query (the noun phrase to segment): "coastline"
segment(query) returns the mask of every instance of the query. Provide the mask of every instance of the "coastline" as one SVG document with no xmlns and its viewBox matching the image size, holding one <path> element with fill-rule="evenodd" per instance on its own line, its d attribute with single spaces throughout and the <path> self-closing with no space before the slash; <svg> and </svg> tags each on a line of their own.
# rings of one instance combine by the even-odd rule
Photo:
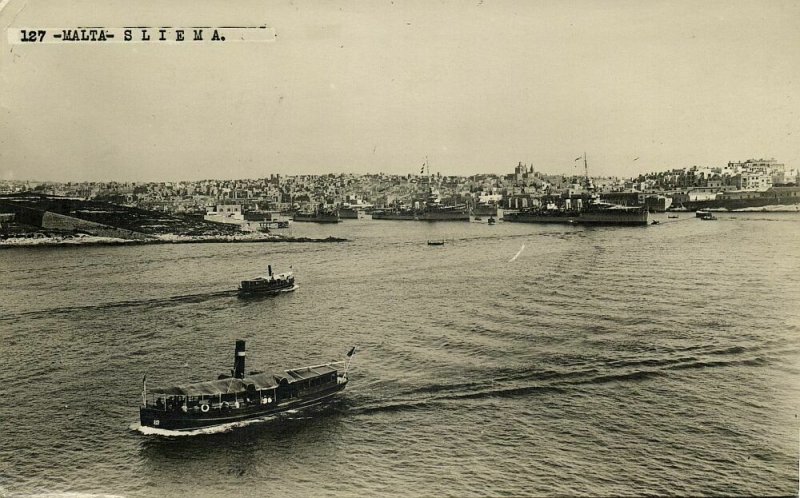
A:
<svg viewBox="0 0 800 498">
<path fill-rule="evenodd" d="M 171 244 L 206 243 L 276 243 L 280 242 L 295 243 L 330 243 L 347 242 L 347 239 L 339 238 L 330 236 L 326 238 L 292 237 L 277 235 L 251 234 L 239 235 L 213 235 L 193 236 L 174 234 L 167 234 L 155 236 L 151 238 L 138 240 L 87 235 L 83 234 L 69 235 L 47 236 L 39 234 L 25 237 L 11 237 L 0 240 L 0 249 L 19 248 L 36 248 L 103 246 L 136 245 Z"/>
</svg>

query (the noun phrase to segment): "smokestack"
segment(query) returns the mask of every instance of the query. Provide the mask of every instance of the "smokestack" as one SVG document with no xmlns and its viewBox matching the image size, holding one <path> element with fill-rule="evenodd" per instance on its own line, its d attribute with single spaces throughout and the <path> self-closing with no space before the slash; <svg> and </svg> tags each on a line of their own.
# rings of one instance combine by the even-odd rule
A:
<svg viewBox="0 0 800 498">
<path fill-rule="evenodd" d="M 272 272 L 271 265 L 268 265 L 268 275 L 271 276 L 272 276 Z"/>
<path fill-rule="evenodd" d="M 246 355 L 245 346 L 245 340 L 237 340 L 235 348 L 234 369 L 234 378 L 243 378 L 245 373 L 245 359 Z"/>
</svg>

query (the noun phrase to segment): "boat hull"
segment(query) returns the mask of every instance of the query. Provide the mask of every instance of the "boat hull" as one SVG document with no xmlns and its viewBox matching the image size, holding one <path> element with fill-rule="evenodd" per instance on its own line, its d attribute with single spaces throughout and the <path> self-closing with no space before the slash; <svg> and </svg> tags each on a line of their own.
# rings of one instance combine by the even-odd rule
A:
<svg viewBox="0 0 800 498">
<path fill-rule="evenodd" d="M 338 212 L 341 219 L 358 219 L 363 218 L 363 211 L 361 210 L 349 208 L 340 208 Z"/>
<path fill-rule="evenodd" d="M 339 223 L 341 218 L 337 215 L 327 215 L 307 216 L 295 215 L 293 219 L 294 222 L 301 222 L 324 223 Z"/>
<path fill-rule="evenodd" d="M 242 281 L 238 289 L 239 294 L 243 296 L 250 295 L 260 295 L 277 294 L 277 293 L 294 291 L 296 289 L 294 278 L 290 278 L 285 280 L 274 280 L 258 279 Z"/>
<path fill-rule="evenodd" d="M 470 221 L 470 214 L 467 212 L 426 212 L 424 211 L 415 213 L 411 212 L 377 213 L 372 213 L 372 219 L 381 220 L 419 221 Z"/>
<path fill-rule="evenodd" d="M 645 209 L 608 209 L 606 210 L 581 212 L 577 219 L 577 223 L 585 225 L 614 225 L 637 226 L 643 226 L 648 224 L 649 212 Z"/>
<path fill-rule="evenodd" d="M 298 287 L 293 284 L 291 286 L 278 288 L 253 290 L 247 290 L 239 288 L 238 292 L 240 297 L 257 296 L 274 295 L 286 292 L 293 292 Z"/>
<path fill-rule="evenodd" d="M 504 215 L 503 221 L 508 222 L 565 224 L 600 225 L 640 226 L 648 224 L 648 213 L 646 209 L 610 209 L 597 211 L 587 211 L 576 213 L 565 213 L 561 212 L 549 213 L 511 213 Z"/>
<path fill-rule="evenodd" d="M 416 215 L 412 212 L 373 212 L 371 216 L 373 220 L 393 220 L 408 221 L 412 221 L 416 219 Z"/>
<path fill-rule="evenodd" d="M 470 221 L 470 215 L 468 211 L 446 212 L 429 211 L 418 214 L 418 221 Z"/>
<path fill-rule="evenodd" d="M 295 399 L 263 405 L 242 403 L 241 408 L 213 408 L 204 413 L 185 413 L 180 410 L 161 410 L 150 407 L 140 407 L 140 426 L 172 431 L 188 431 L 239 422 L 277 414 L 288 411 L 302 409 L 328 401 L 334 396 L 345 388 L 347 381 L 345 380 L 329 388 L 307 395 L 300 399 Z"/>
<path fill-rule="evenodd" d="M 503 222 L 536 223 L 574 224 L 578 217 L 576 214 L 567 214 L 559 213 L 547 214 L 525 213 L 508 213 L 503 216 Z"/>
</svg>

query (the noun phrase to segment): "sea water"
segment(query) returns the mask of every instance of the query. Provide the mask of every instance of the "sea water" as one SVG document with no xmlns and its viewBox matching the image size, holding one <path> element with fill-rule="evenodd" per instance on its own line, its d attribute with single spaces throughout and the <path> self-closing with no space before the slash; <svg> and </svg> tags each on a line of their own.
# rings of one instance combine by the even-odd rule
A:
<svg viewBox="0 0 800 498">
<path fill-rule="evenodd" d="M 713 222 L 656 215 L 660 225 L 634 228 L 351 220 L 335 225 L 297 224 L 294 235 L 347 237 L 347 243 L 186 244 L 118 247 L 0 249 L 1 308 L 0 495 L 84 493 L 130 496 L 350 496 L 777 495 L 798 493 L 798 403 L 800 391 L 800 215 L 786 213 L 730 213 Z M 151 387 L 212 379 L 231 368 L 236 339 L 247 340 L 248 370 L 291 368 L 337 360 L 357 344 L 347 389 L 330 404 L 310 410 L 182 436 L 158 433 L 137 427 L 143 374 Z M 294 270 L 299 289 L 276 296 L 243 300 L 235 293 L 239 281 L 263 273 L 269 263 L 275 271 Z M 444 246 L 427 246 L 429 239 L 445 239 Z"/>
</svg>

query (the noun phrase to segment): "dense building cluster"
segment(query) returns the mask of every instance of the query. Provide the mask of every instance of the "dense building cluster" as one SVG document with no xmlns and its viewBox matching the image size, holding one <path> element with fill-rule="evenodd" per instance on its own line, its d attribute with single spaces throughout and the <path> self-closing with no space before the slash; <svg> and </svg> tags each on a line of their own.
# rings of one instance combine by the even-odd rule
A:
<svg viewBox="0 0 800 498">
<path fill-rule="evenodd" d="M 416 175 L 356 174 L 301 175 L 293 176 L 272 175 L 258 179 L 182 181 L 176 182 L 92 182 L 68 183 L 17 181 L 0 181 L 0 193 L 35 191 L 45 194 L 85 199 L 105 200 L 123 205 L 172 213 L 205 213 L 207 207 L 223 204 L 239 204 L 246 210 L 279 211 L 301 210 L 316 206 L 363 206 L 379 208 L 403 203 L 408 205 L 427 192 L 436 191 L 445 202 L 470 205 L 491 204 L 511 208 L 527 205 L 530 197 L 563 193 L 572 194 L 586 188 L 586 178 L 582 176 L 550 175 L 536 170 L 533 166 L 519 163 L 512 173 L 504 175 L 484 174 L 469 176 Z M 641 203 L 649 194 L 682 201 L 694 201 L 733 191 L 764 191 L 776 186 L 798 184 L 798 170 L 789 168 L 773 159 L 751 159 L 743 162 L 730 162 L 724 167 L 693 167 L 640 175 L 635 179 L 607 178 L 591 178 L 592 187 L 602 194 L 621 198 L 625 195 Z"/>
</svg>

